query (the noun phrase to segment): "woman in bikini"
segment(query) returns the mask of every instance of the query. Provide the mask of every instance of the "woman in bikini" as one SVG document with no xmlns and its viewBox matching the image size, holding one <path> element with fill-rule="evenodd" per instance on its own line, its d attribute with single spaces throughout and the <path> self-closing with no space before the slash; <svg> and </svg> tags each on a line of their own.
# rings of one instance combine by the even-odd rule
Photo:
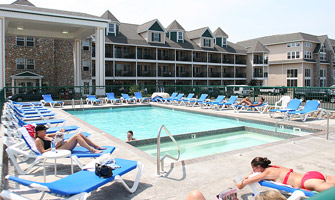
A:
<svg viewBox="0 0 335 200">
<path fill-rule="evenodd" d="M 241 182 L 235 185 L 240 189 L 244 188 L 246 185 L 264 180 L 271 180 L 276 182 L 290 185 L 295 188 L 299 188 L 318 191 L 322 191 L 330 188 L 335 186 L 335 176 L 326 176 L 321 173 L 316 171 L 312 171 L 302 174 L 295 172 L 291 169 L 282 166 L 270 165 L 271 161 L 264 157 L 257 157 L 252 160 L 251 165 L 253 172 L 259 172 L 261 173 L 250 178 L 246 177 Z"/>
<path fill-rule="evenodd" d="M 240 105 L 255 106 L 262 105 L 265 99 L 262 97 L 261 96 L 259 102 L 255 103 L 257 104 L 253 104 L 253 102 L 247 97 L 246 98 L 242 100 L 242 101 L 235 105 Z"/>
<path fill-rule="evenodd" d="M 102 153 L 102 150 L 107 149 L 97 145 L 90 140 L 81 133 L 77 133 L 67 140 L 66 141 L 62 140 L 60 141 L 56 144 L 56 149 L 60 149 L 73 150 L 78 143 L 79 143 L 79 145 L 87 149 L 92 153 Z M 54 134 L 46 134 L 47 127 L 43 125 L 37 125 L 35 129 L 35 143 L 38 150 L 42 153 L 46 152 L 51 150 L 51 142 L 56 135 L 56 133 Z M 60 132 L 64 132 L 64 129 L 61 129 Z"/>
</svg>

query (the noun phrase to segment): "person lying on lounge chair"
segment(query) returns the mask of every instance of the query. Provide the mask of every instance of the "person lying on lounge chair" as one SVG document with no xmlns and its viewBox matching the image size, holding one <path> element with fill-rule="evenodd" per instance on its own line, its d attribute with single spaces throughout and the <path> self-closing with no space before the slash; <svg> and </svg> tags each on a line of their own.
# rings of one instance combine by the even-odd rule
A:
<svg viewBox="0 0 335 200">
<path fill-rule="evenodd" d="M 241 183 L 237 183 L 236 186 L 240 189 L 244 188 L 246 185 L 264 180 L 271 180 L 279 183 L 286 184 L 290 185 L 295 188 L 299 188 L 317 191 L 322 191 L 330 188 L 335 186 L 335 176 L 327 176 L 319 172 L 315 171 L 311 171 L 304 174 L 297 173 L 291 169 L 285 167 L 274 165 L 270 165 L 272 162 L 265 157 L 257 157 L 252 160 L 251 165 L 253 172 L 260 172 L 260 173 L 250 178 L 246 177 L 243 179 Z"/>
<path fill-rule="evenodd" d="M 63 149 L 70 150 L 70 151 L 74 149 L 78 143 L 83 147 L 87 149 L 92 153 L 102 153 L 101 149 L 102 150 L 107 149 L 100 146 L 99 146 L 86 137 L 81 133 L 77 133 L 67 140 L 65 142 L 63 139 L 56 144 L 56 149 Z M 46 135 L 46 130 L 49 128 L 44 125 L 37 125 L 35 129 L 35 143 L 38 150 L 42 153 L 46 152 L 51 150 L 51 143 L 53 139 L 56 135 L 58 133 L 50 134 Z M 61 128 L 60 132 L 64 132 L 66 130 L 62 129 Z"/>
<path fill-rule="evenodd" d="M 253 104 L 253 102 L 247 97 L 244 99 L 239 103 L 235 105 L 244 105 L 253 106 L 257 106 L 262 105 L 265 99 L 262 97 L 260 97 L 260 99 L 257 104 Z"/>
</svg>

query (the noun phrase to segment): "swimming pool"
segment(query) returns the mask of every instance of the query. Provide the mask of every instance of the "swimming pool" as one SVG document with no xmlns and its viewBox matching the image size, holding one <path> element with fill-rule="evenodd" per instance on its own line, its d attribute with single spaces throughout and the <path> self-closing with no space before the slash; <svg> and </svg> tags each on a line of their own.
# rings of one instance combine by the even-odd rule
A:
<svg viewBox="0 0 335 200">
<path fill-rule="evenodd" d="M 284 138 L 281 138 L 262 134 L 249 131 L 236 131 L 232 132 L 212 135 L 208 136 L 198 137 L 191 139 L 177 140 L 180 147 L 180 160 L 184 160 L 216 154 L 243 148 L 251 147 L 273 142 L 284 140 Z M 167 154 L 172 156 L 177 157 L 177 149 L 176 145 L 172 142 L 166 142 L 160 144 L 161 150 L 161 157 Z M 156 157 L 157 153 L 157 144 L 148 144 L 150 145 L 136 146 L 136 147 L 145 152 L 155 157 Z"/>
<path fill-rule="evenodd" d="M 134 106 L 132 107 L 125 107 L 101 109 L 69 110 L 67 112 L 98 128 L 119 139 L 125 140 L 127 131 L 132 130 L 135 138 L 140 139 L 154 138 L 157 137 L 158 130 L 161 125 L 165 125 L 170 132 L 174 135 L 179 134 L 221 129 L 241 126 L 245 126 L 268 130 L 275 130 L 275 126 L 271 124 L 259 123 L 254 123 L 250 121 L 240 120 L 233 118 L 219 117 L 208 115 L 171 109 L 163 108 L 152 106 Z M 289 128 L 281 128 L 279 132 L 304 135 L 302 134 L 311 134 L 301 131 L 300 133 Z"/>
</svg>

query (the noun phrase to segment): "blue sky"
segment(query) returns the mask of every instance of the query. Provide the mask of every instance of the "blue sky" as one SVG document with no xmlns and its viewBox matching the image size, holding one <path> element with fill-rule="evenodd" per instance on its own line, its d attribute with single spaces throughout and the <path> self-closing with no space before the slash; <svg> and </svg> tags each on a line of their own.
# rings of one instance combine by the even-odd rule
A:
<svg viewBox="0 0 335 200">
<path fill-rule="evenodd" d="M 175 19 L 188 31 L 207 26 L 214 32 L 217 27 L 221 27 L 229 36 L 229 41 L 236 42 L 264 36 L 297 32 L 303 32 L 315 35 L 328 35 L 330 38 L 335 39 L 335 22 L 334 17 L 335 1 L 329 0 L 223 0 L 170 0 L 166 1 L 158 0 L 30 0 L 35 6 L 54 9 L 82 12 L 94 15 L 100 16 L 108 9 L 121 22 L 135 24 L 142 24 L 156 18 L 166 27 Z M 1 0 L 1 4 L 10 4 L 15 0 Z"/>
</svg>

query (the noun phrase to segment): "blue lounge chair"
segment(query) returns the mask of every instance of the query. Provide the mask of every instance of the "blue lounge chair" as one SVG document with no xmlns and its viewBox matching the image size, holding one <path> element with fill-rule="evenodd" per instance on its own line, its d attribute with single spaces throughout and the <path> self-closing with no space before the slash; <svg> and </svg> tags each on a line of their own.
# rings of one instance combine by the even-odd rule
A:
<svg viewBox="0 0 335 200">
<path fill-rule="evenodd" d="M 21 107 L 37 107 L 37 108 L 39 107 L 43 107 L 43 104 L 40 102 L 18 102 L 10 100 L 8 101 L 14 105 Z"/>
<path fill-rule="evenodd" d="M 189 105 L 193 107 L 197 105 L 201 105 L 204 104 L 205 101 L 208 95 L 209 94 L 202 94 L 199 99 L 195 100 L 191 100 L 186 103 L 186 107 L 187 106 Z"/>
<path fill-rule="evenodd" d="M 269 103 L 265 102 L 263 104 L 255 106 L 243 105 L 234 105 L 233 103 L 232 108 L 234 109 L 235 113 L 238 113 L 242 111 L 256 111 L 262 114 L 265 112 L 268 106 L 268 104 Z M 253 104 L 257 104 L 259 102 L 253 102 Z"/>
<path fill-rule="evenodd" d="M 142 97 L 142 93 L 140 92 L 134 92 L 135 98 L 137 100 L 141 103 L 144 103 L 146 101 L 148 104 L 150 102 L 150 98 L 144 98 Z"/>
<path fill-rule="evenodd" d="M 201 108 L 209 108 L 214 106 L 215 105 L 220 103 L 224 101 L 225 96 L 224 95 L 220 95 L 212 102 L 203 102 L 205 103 L 201 104 Z"/>
<path fill-rule="evenodd" d="M 53 118 L 55 117 L 55 113 L 51 112 L 47 113 L 40 113 L 36 111 L 28 111 L 24 112 L 17 109 L 13 109 L 15 110 L 12 110 L 11 114 L 14 114 L 21 118 L 23 120 L 27 120 L 34 119 L 39 118 L 37 119 Z"/>
<path fill-rule="evenodd" d="M 268 111 L 271 118 L 273 117 L 275 113 L 285 114 L 290 111 L 294 111 L 298 110 L 301 104 L 301 99 L 293 99 L 291 100 L 290 100 L 286 108 L 280 109 L 272 109 Z M 285 117 L 285 115 L 282 116 Z"/>
<path fill-rule="evenodd" d="M 52 119 L 46 120 L 30 121 L 25 121 L 21 120 L 18 116 L 14 115 L 13 118 L 17 121 L 20 126 L 28 125 L 29 124 L 34 124 L 38 125 L 40 124 L 47 125 L 54 124 L 59 125 L 57 124 L 62 124 L 67 120 L 61 119 Z"/>
<path fill-rule="evenodd" d="M 127 104 L 131 103 L 135 103 L 136 105 L 136 99 L 134 98 L 129 98 L 131 97 L 127 94 L 122 93 L 123 100 L 126 101 Z"/>
<path fill-rule="evenodd" d="M 158 102 L 167 103 L 173 99 L 176 98 L 176 97 L 178 94 L 179 93 L 175 92 L 174 93 L 173 92 L 169 98 L 163 98 L 157 99 Z"/>
<path fill-rule="evenodd" d="M 174 101 L 176 104 L 177 105 L 182 105 L 182 104 L 186 105 L 187 101 L 188 102 L 193 98 L 194 94 L 195 93 L 189 93 L 187 97 L 185 99 L 181 99 Z"/>
<path fill-rule="evenodd" d="M 283 184 L 278 184 L 274 183 L 276 182 L 263 180 L 259 182 L 260 185 L 265 187 L 269 187 L 275 189 L 285 191 L 291 193 L 292 193 L 298 190 L 302 191 L 305 195 L 305 196 L 309 197 L 313 196 L 318 193 L 316 193 L 314 192 L 301 189 L 294 188 L 288 185 L 287 186 Z"/>
<path fill-rule="evenodd" d="M 218 103 L 217 106 L 221 106 L 220 110 L 221 110 L 226 107 L 229 108 L 227 107 L 232 107 L 236 101 L 238 97 L 239 96 L 231 96 L 227 102 L 223 103 Z"/>
<path fill-rule="evenodd" d="M 106 96 L 105 101 L 106 105 L 108 102 L 111 102 L 111 104 L 119 103 L 122 104 L 122 103 L 121 99 L 119 99 L 115 98 L 115 97 L 114 93 L 106 93 L 107 97 Z"/>
<path fill-rule="evenodd" d="M 290 119 L 294 118 L 299 117 L 305 122 L 309 114 L 313 114 L 314 112 L 318 111 L 318 108 L 320 104 L 320 101 L 314 100 L 308 100 L 305 105 L 303 109 L 299 111 L 291 111 L 287 112 L 287 116 L 289 120 Z M 322 114 L 320 111 L 319 119 L 320 119 Z"/>
<path fill-rule="evenodd" d="M 99 105 L 97 104 L 102 105 L 102 100 L 98 99 L 97 99 L 95 95 L 88 95 L 86 99 L 86 103 L 88 104 L 91 103 L 91 105 L 95 105 L 93 104 Z"/>
<path fill-rule="evenodd" d="M 23 179 L 13 176 L 6 176 L 7 179 L 29 187 L 32 189 L 31 192 L 42 192 L 42 196 L 46 193 L 48 193 L 65 198 L 72 197 L 71 199 L 86 199 L 89 193 L 97 189 L 102 186 L 115 180 L 120 183 L 131 193 L 135 192 L 139 184 L 143 169 L 143 165 L 139 162 L 117 158 L 115 158 L 116 165 L 121 166 L 113 171 L 113 176 L 106 178 L 101 178 L 96 175 L 94 171 L 83 170 L 70 175 L 64 178 L 62 178 L 53 182 L 46 183 L 42 182 L 37 182 Z M 125 183 L 121 176 L 127 173 L 137 168 L 139 168 L 134 182 L 131 188 Z M 20 199 L 17 197 L 23 197 L 15 193 L 15 190 L 11 191 L 6 190 L 1 192 L 1 197 L 10 197 Z"/>
<path fill-rule="evenodd" d="M 184 95 L 183 93 L 179 93 L 176 98 L 173 99 L 167 102 L 170 104 L 171 104 L 178 101 L 179 100 L 181 100 Z"/>
<path fill-rule="evenodd" d="M 22 127 L 17 130 L 21 133 L 21 134 L 24 141 L 7 147 L 6 151 L 12 162 L 19 174 L 25 174 L 29 172 L 33 166 L 34 166 L 44 158 L 40 155 L 42 155 L 38 150 L 35 144 L 35 143 L 34 139 L 30 136 L 25 127 Z M 82 168 L 85 166 L 80 162 L 79 158 L 87 157 L 91 157 L 93 158 L 101 156 L 103 154 L 108 153 L 112 153 L 115 149 L 115 147 L 111 146 L 102 146 L 106 148 L 102 153 L 92 153 L 88 150 L 82 147 L 75 147 L 71 152 L 71 157 L 80 168 Z M 35 159 L 33 163 L 24 170 L 20 167 L 17 161 L 17 159 L 21 161 L 24 161 L 30 158 L 34 158 Z M 30 150 L 26 151 L 21 147 L 28 147 L 29 149 Z"/>
<path fill-rule="evenodd" d="M 49 94 L 45 95 L 42 95 L 43 99 L 44 105 L 49 104 L 52 108 L 57 104 L 58 104 L 62 107 L 64 104 L 64 102 L 60 101 L 55 101 L 53 100 L 51 95 Z"/>
</svg>

